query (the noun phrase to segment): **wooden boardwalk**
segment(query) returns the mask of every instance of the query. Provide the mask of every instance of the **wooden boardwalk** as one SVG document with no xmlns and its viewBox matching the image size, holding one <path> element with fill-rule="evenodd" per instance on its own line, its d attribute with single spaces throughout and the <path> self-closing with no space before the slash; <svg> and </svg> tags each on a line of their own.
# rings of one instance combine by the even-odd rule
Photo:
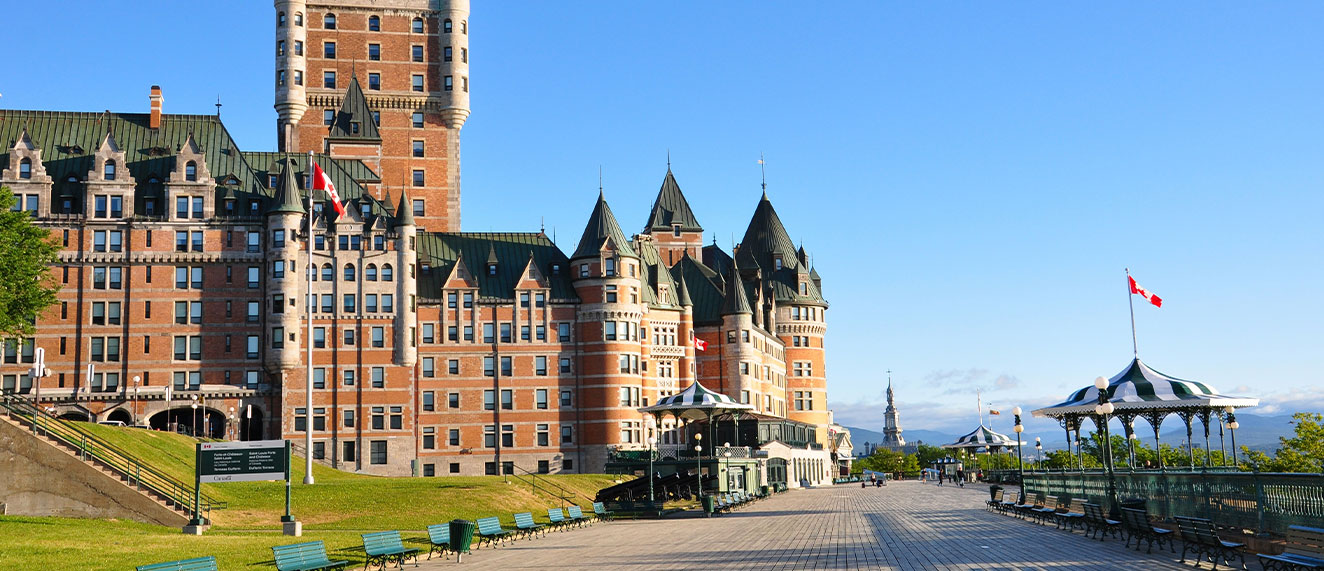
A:
<svg viewBox="0 0 1324 571">
<path fill-rule="evenodd" d="M 516 542 L 497 549 L 484 548 L 464 557 L 464 569 L 592 568 L 597 569 L 917 569 L 1005 570 L 1038 569 L 1194 569 L 1194 564 L 1180 564 L 1178 554 L 1156 548 L 1153 555 L 1123 547 L 1122 539 L 1090 540 L 1078 532 L 1072 533 L 985 511 L 986 486 L 943 487 L 915 482 L 895 482 L 879 489 L 847 485 L 783 493 L 730 514 L 715 517 L 611 522 Z M 423 561 L 423 569 L 441 569 L 455 566 L 455 560 L 441 560 Z"/>
</svg>

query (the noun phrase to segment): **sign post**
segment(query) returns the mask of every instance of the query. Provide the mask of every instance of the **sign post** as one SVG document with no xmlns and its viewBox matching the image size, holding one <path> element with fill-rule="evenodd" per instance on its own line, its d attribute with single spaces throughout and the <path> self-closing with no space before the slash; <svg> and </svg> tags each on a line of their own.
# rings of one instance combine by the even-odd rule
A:
<svg viewBox="0 0 1324 571">
<path fill-rule="evenodd" d="M 301 536 L 301 522 L 295 521 L 290 511 L 290 442 L 286 440 L 267 440 L 265 441 L 209 442 L 196 444 L 196 476 L 194 500 L 194 519 L 190 521 L 190 527 L 196 527 L 198 534 L 205 521 L 200 514 L 200 483 L 217 483 L 285 480 L 285 515 L 281 518 L 283 530 L 286 535 Z"/>
</svg>

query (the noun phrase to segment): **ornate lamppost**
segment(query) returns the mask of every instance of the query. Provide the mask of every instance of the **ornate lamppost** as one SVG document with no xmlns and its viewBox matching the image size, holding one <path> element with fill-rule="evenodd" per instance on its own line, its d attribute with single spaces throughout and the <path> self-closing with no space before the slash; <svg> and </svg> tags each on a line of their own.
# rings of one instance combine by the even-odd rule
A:
<svg viewBox="0 0 1324 571">
<path fill-rule="evenodd" d="M 702 495 L 701 459 L 701 455 L 702 449 L 701 442 L 703 434 L 697 431 L 694 437 L 696 442 L 694 449 L 696 453 L 696 499 L 700 499 Z"/>
<path fill-rule="evenodd" d="M 1042 445 L 1040 437 L 1036 437 L 1035 442 L 1036 451 L 1037 465 L 1039 470 L 1043 470 Z"/>
<path fill-rule="evenodd" d="M 1108 427 L 1108 417 L 1114 410 L 1114 405 L 1108 401 L 1108 394 L 1106 390 L 1108 386 L 1108 380 L 1103 377 L 1096 377 L 1095 386 L 1098 391 L 1098 403 L 1095 407 L 1096 423 L 1102 433 L 1103 445 L 1101 449 L 1101 459 L 1105 464 L 1108 481 L 1108 493 L 1110 504 L 1110 515 L 1117 516 L 1120 512 L 1117 502 L 1115 480 L 1110 437 Z"/>
<path fill-rule="evenodd" d="M 191 395 L 192 402 L 190 406 L 192 410 L 191 414 L 193 427 L 193 436 L 197 439 L 200 426 L 197 415 L 198 404 L 197 399 L 197 395 Z"/>
<path fill-rule="evenodd" d="M 1024 486 L 1024 479 L 1023 459 L 1021 434 L 1024 429 L 1021 420 L 1022 408 L 1018 406 L 1013 409 L 1014 421 L 1014 425 L 1013 430 L 1016 434 L 1017 440 L 1017 453 L 1019 480 L 1022 487 Z"/>
<path fill-rule="evenodd" d="M 139 387 L 141 382 L 141 376 L 135 375 L 132 379 L 134 387 L 134 394 L 132 408 L 132 414 L 134 425 L 140 425 L 142 424 L 139 417 L 138 410 Z"/>
<path fill-rule="evenodd" d="M 1237 458 L 1237 449 L 1235 441 L 1235 431 L 1239 426 L 1239 425 L 1235 417 L 1235 409 L 1231 406 L 1227 406 L 1225 409 L 1228 419 L 1228 425 L 1231 440 L 1233 463 L 1234 466 L 1239 466 Z"/>
<path fill-rule="evenodd" d="M 656 453 L 656 449 L 657 439 L 655 435 L 650 434 L 647 440 L 649 445 L 649 449 L 648 453 L 649 457 L 649 498 L 650 506 L 654 509 L 653 505 L 655 501 L 654 490 L 654 482 L 655 478 L 654 465 L 654 457 Z"/>
</svg>

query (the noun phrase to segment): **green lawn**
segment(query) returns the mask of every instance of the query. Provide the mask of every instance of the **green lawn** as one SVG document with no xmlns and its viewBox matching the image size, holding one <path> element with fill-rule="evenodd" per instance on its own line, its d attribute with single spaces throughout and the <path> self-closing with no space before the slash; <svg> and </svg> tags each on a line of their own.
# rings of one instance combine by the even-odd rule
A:
<svg viewBox="0 0 1324 571">
<path fill-rule="evenodd" d="M 271 546 L 315 539 L 323 539 L 336 558 L 362 562 L 360 532 L 397 529 L 407 538 L 424 539 L 426 525 L 497 515 L 509 524 L 513 513 L 531 511 L 544 522 L 547 507 L 561 507 L 561 499 L 545 491 L 549 481 L 569 490 L 572 502 L 587 507 L 598 490 L 614 483 L 611 475 L 569 475 L 539 476 L 537 492 L 527 480 L 500 477 L 386 478 L 342 472 L 314 465 L 315 485 L 302 485 L 302 462 L 296 460 L 292 490 L 292 513 L 304 526 L 304 538 L 283 537 L 279 532 L 284 506 L 284 482 L 251 482 L 204 485 L 204 491 L 218 500 L 228 502 L 230 508 L 211 512 L 213 527 L 202 537 L 185 536 L 177 529 L 125 521 L 0 516 L 0 569 L 125 569 L 140 564 L 207 555 L 217 555 L 222 569 L 271 568 Z M 158 469 L 186 482 L 193 479 L 193 438 L 164 432 L 86 425 L 100 437 L 138 457 L 151 459 Z"/>
</svg>

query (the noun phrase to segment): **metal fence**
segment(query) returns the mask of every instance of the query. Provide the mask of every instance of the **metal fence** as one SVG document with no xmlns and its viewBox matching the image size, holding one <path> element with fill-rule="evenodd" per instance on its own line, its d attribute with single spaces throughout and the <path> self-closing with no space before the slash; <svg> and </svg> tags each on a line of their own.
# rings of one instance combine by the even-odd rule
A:
<svg viewBox="0 0 1324 571">
<path fill-rule="evenodd" d="M 1167 519 L 1176 516 L 1209 518 L 1220 525 L 1232 526 L 1281 536 L 1290 525 L 1319 526 L 1324 520 L 1324 474 L 1205 471 L 1144 471 L 1115 473 L 1116 492 L 1119 502 L 1142 499 L 1150 513 Z M 1025 472 L 1025 489 L 1029 491 L 1088 498 L 1108 509 L 1108 475 L 1103 472 L 1039 472 Z"/>
</svg>

